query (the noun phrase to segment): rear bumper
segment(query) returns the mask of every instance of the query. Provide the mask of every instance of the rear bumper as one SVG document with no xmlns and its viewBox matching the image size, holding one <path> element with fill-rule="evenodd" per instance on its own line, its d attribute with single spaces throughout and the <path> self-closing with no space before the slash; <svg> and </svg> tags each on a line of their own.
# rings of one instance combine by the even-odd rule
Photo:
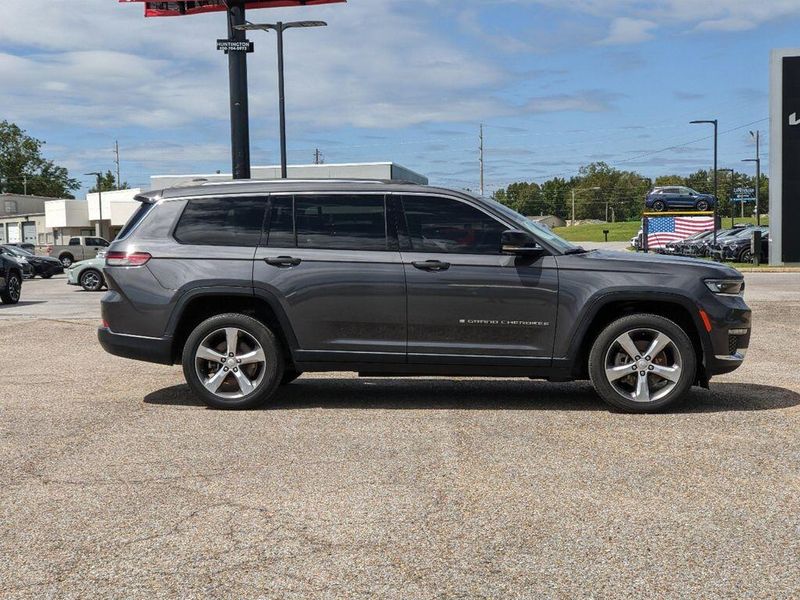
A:
<svg viewBox="0 0 800 600">
<path fill-rule="evenodd" d="M 106 328 L 98 328 L 98 339 L 104 350 L 113 355 L 131 359 L 168 365 L 174 364 L 172 358 L 172 338 L 154 338 L 122 334 L 115 333 Z"/>
</svg>

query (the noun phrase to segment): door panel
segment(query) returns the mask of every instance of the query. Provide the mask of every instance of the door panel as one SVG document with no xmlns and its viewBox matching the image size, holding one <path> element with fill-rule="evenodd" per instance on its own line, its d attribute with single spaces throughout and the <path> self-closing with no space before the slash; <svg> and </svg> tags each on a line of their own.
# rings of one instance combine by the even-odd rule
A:
<svg viewBox="0 0 800 600">
<path fill-rule="evenodd" d="M 540 255 L 536 258 L 511 256 L 500 254 L 500 233 L 513 227 L 474 205 L 456 198 L 403 195 L 402 202 L 404 219 L 401 224 L 400 238 L 408 293 L 408 342 L 409 362 L 457 364 L 476 362 L 487 364 L 548 364 L 552 355 L 558 297 L 558 271 L 553 257 Z"/>
<path fill-rule="evenodd" d="M 405 276 L 399 250 L 375 250 L 380 235 L 385 249 L 391 247 L 386 238 L 384 195 L 368 194 L 299 194 L 272 196 L 266 244 L 257 250 L 254 268 L 254 285 L 257 293 L 266 293 L 279 301 L 291 325 L 298 345 L 297 358 L 304 361 L 327 362 L 358 360 L 364 362 L 405 362 L 406 344 L 406 297 Z"/>
<path fill-rule="evenodd" d="M 558 289 L 558 274 L 554 258 L 547 256 L 534 261 L 511 256 L 492 256 L 415 253 L 402 253 L 408 289 L 408 342 L 409 362 L 431 362 L 433 354 L 440 355 L 438 362 L 453 362 L 453 356 L 459 363 L 468 356 L 534 358 L 550 359 L 553 347 Z M 450 264 L 446 270 L 428 271 L 416 268 L 414 262 L 439 261 Z"/>
</svg>

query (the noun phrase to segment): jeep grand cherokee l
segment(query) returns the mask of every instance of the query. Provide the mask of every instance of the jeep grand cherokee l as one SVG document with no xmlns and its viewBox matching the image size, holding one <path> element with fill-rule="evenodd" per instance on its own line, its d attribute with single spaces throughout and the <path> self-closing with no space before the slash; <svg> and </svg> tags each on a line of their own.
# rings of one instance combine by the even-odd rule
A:
<svg viewBox="0 0 800 600">
<path fill-rule="evenodd" d="M 647 195 L 645 201 L 646 208 L 658 212 L 674 210 L 688 210 L 707 211 L 713 208 L 716 204 L 716 199 L 714 195 L 700 193 L 690 188 L 682 186 L 667 186 L 663 187 L 654 187 Z"/>
<path fill-rule="evenodd" d="M 742 362 L 750 337 L 750 311 L 743 299 L 742 274 L 727 266 L 689 259 L 618 252 L 584 251 L 497 202 L 442 188 L 378 181 L 286 181 L 272 182 L 244 181 L 165 190 L 138 196 L 141 206 L 109 249 L 104 270 L 109 290 L 102 299 L 101 345 L 114 355 L 166 364 L 181 363 L 190 389 L 211 407 L 246 408 L 266 403 L 280 386 L 309 371 L 350 371 L 379 376 L 515 376 L 562 381 L 590 379 L 603 400 L 624 410 L 642 412 L 657 410 L 685 396 L 691 385 L 707 385 L 711 376 L 735 370 Z"/>
</svg>

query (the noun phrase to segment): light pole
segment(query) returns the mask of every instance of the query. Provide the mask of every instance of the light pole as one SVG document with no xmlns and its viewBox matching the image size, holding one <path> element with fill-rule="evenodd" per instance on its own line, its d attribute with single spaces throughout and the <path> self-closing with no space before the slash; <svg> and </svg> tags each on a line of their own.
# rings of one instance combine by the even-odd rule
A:
<svg viewBox="0 0 800 600">
<path fill-rule="evenodd" d="M 97 179 L 97 184 L 99 211 L 99 220 L 95 227 L 95 233 L 96 237 L 103 237 L 102 232 L 102 188 L 101 182 L 102 174 L 99 172 L 92 172 L 84 174 L 85 176 L 94 175 Z"/>
<path fill-rule="evenodd" d="M 575 198 L 576 192 L 589 191 L 595 191 L 600 190 L 600 187 L 596 187 L 585 188 L 581 188 L 576 190 L 574 189 L 571 190 L 572 198 L 572 215 L 571 226 L 575 226 Z"/>
<path fill-rule="evenodd" d="M 297 28 L 324 27 L 328 23 L 321 21 L 298 21 L 285 23 L 279 22 L 272 24 L 257 24 L 249 23 L 232 27 L 238 31 L 257 30 L 267 31 L 274 30 L 277 34 L 278 77 L 279 97 L 280 131 L 281 161 L 281 178 L 286 179 L 288 175 L 286 139 L 285 98 L 283 34 L 286 29 Z"/>
<path fill-rule="evenodd" d="M 746 159 L 742 162 L 755 162 L 756 164 L 755 199 L 756 224 L 760 227 L 760 208 L 759 199 L 761 166 L 760 151 L 760 131 L 754 131 L 756 132 L 750 131 L 751 135 L 755 141 L 756 147 L 756 154 L 754 159 Z"/>
<path fill-rule="evenodd" d="M 733 205 L 732 201 L 734 190 L 734 169 L 730 168 L 722 168 L 717 171 L 722 172 L 730 172 L 731 176 L 731 191 L 729 199 L 731 214 L 731 228 L 734 228 L 734 223 L 735 209 Z"/>
<path fill-rule="evenodd" d="M 716 244 L 717 238 L 717 206 L 719 201 L 718 197 L 717 178 L 718 139 L 718 122 L 717 118 L 712 120 L 696 120 L 690 121 L 690 124 L 712 124 L 714 129 L 714 144 L 713 167 L 713 179 L 714 195 L 716 200 L 714 208 L 714 226 L 713 243 Z"/>
</svg>

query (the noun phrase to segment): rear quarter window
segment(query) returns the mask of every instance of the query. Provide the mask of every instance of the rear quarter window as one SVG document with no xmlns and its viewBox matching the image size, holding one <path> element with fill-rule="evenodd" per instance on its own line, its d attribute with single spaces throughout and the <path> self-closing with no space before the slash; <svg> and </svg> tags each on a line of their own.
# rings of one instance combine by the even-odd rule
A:
<svg viewBox="0 0 800 600">
<path fill-rule="evenodd" d="M 139 224 L 155 205 L 152 203 L 142 202 L 139 207 L 128 220 L 123 228 L 118 235 L 118 239 L 121 239 L 125 237 Z"/>
<path fill-rule="evenodd" d="M 265 198 L 222 198 L 192 199 L 188 201 L 175 229 L 174 236 L 179 243 L 193 245 L 233 246 L 256 247 L 259 243 L 263 225 L 266 202 Z"/>
</svg>

